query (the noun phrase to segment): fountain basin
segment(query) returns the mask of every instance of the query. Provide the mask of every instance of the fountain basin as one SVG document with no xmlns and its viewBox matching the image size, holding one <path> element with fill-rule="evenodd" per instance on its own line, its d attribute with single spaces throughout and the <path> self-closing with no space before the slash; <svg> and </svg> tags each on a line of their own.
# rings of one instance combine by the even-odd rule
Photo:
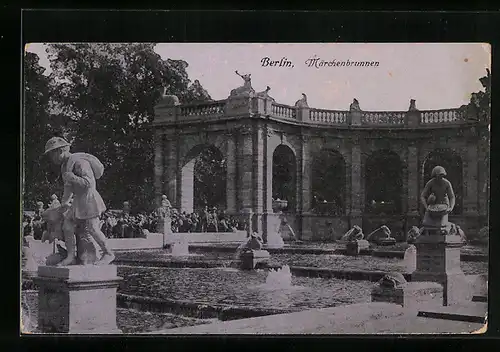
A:
<svg viewBox="0 0 500 352">
<path fill-rule="evenodd" d="M 298 310 L 327 307 L 360 302 L 369 302 L 371 290 L 375 284 L 369 281 L 357 281 L 301 277 L 292 276 L 291 280 L 292 286 L 300 286 L 305 288 L 298 290 L 274 290 L 258 289 L 259 285 L 265 284 L 268 274 L 268 270 L 250 271 L 227 271 L 210 268 L 206 269 L 194 269 L 126 267 L 118 267 L 118 275 L 124 278 L 117 293 L 167 300 L 176 300 L 200 303 L 207 302 L 213 305 L 225 305 L 266 309 L 287 309 Z"/>
</svg>

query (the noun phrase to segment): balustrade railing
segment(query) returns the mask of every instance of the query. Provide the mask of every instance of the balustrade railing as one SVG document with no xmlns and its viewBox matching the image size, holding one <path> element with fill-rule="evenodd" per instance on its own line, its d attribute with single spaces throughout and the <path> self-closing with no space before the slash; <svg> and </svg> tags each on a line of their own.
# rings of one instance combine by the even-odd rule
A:
<svg viewBox="0 0 500 352">
<path fill-rule="evenodd" d="M 283 104 L 272 103 L 272 107 L 271 114 L 276 117 L 289 118 L 296 119 L 296 108 Z"/>
<path fill-rule="evenodd" d="M 459 124 L 467 121 L 467 109 L 456 108 L 458 109 L 425 110 L 411 112 L 419 115 L 419 125 L 444 124 Z M 408 115 L 408 111 L 361 111 L 361 125 L 372 125 L 401 126 L 405 125 Z M 346 110 L 331 110 L 310 108 L 308 121 L 314 124 L 339 125 L 348 125 L 351 112 Z M 226 100 L 220 100 L 200 104 L 182 105 L 180 107 L 179 115 L 184 117 L 207 116 L 216 116 L 226 114 L 225 108 Z M 299 109 L 295 107 L 283 104 L 273 102 L 271 106 L 271 116 L 289 119 L 296 119 Z"/>
<path fill-rule="evenodd" d="M 467 113 L 465 109 L 444 109 L 446 110 L 421 111 L 421 115 L 420 122 L 422 124 L 438 124 L 455 123 L 459 123 L 463 122 L 467 120 Z"/>
<path fill-rule="evenodd" d="M 225 99 L 220 101 L 208 102 L 206 103 L 181 106 L 180 111 L 180 116 L 198 116 L 219 115 L 223 115 L 224 113 Z"/>
<path fill-rule="evenodd" d="M 320 109 L 311 109 L 309 112 L 309 120 L 312 122 L 326 124 L 346 124 L 349 112 L 347 111 L 326 110 Z"/>
<path fill-rule="evenodd" d="M 361 119 L 361 124 L 374 125 L 404 125 L 405 121 L 406 112 L 396 111 L 392 112 L 388 111 L 384 112 L 371 112 L 365 111 L 367 112 L 362 112 Z"/>
</svg>

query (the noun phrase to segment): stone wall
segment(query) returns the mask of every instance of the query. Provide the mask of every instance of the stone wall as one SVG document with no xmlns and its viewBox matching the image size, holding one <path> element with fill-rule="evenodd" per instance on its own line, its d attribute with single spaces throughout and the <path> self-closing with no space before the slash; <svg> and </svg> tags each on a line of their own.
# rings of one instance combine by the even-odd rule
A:
<svg viewBox="0 0 500 352">
<path fill-rule="evenodd" d="M 309 214 L 308 215 L 302 214 L 302 224 L 303 234 L 306 233 L 310 235 L 302 240 L 321 241 L 334 241 L 340 239 L 349 229 L 349 220 L 348 216 L 334 217 Z"/>
</svg>

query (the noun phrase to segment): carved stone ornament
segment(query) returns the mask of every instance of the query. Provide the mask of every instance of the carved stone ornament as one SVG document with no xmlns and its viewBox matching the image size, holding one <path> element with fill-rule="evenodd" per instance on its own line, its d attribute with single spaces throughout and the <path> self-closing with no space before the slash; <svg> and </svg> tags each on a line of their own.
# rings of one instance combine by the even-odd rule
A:
<svg viewBox="0 0 500 352">
<path fill-rule="evenodd" d="M 167 88 L 165 87 L 161 98 L 159 102 L 156 106 L 156 107 L 160 107 L 175 106 L 180 105 L 180 102 L 178 97 L 174 95 L 172 95 L 166 94 Z"/>
</svg>

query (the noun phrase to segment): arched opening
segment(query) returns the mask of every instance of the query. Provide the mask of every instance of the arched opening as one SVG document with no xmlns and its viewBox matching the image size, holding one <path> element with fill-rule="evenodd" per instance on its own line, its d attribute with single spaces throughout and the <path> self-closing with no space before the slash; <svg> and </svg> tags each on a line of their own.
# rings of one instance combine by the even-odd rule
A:
<svg viewBox="0 0 500 352">
<path fill-rule="evenodd" d="M 206 206 L 211 207 L 216 207 L 222 210 L 226 208 L 226 159 L 220 150 L 214 146 L 210 145 L 198 145 L 190 150 L 186 158 L 187 161 L 182 168 L 182 189 L 181 206 L 182 210 L 191 213 L 195 210 L 201 209 Z"/>
<path fill-rule="evenodd" d="M 459 155 L 448 149 L 436 149 L 430 153 L 424 161 L 423 172 L 424 186 L 431 178 L 431 174 L 434 167 L 439 165 L 444 167 L 447 174 L 446 178 L 451 182 L 454 192 L 456 200 L 455 201 L 455 206 L 451 214 L 462 214 L 463 183 L 462 168 L 462 160 Z"/>
<path fill-rule="evenodd" d="M 402 210 L 403 182 L 403 165 L 398 155 L 392 151 L 386 150 L 374 152 L 367 160 L 365 172 L 365 177 L 366 211 L 372 214 L 401 214 Z"/>
<path fill-rule="evenodd" d="M 294 212 L 296 208 L 296 160 L 293 152 L 287 145 L 279 145 L 275 150 L 273 154 L 272 183 L 272 197 L 274 201 L 278 199 L 287 201 L 286 207 L 282 208 L 283 211 Z"/>
<path fill-rule="evenodd" d="M 345 161 L 343 157 L 338 151 L 331 149 L 323 149 L 314 159 L 312 173 L 312 208 L 315 213 L 323 215 L 330 215 L 334 216 L 343 215 L 345 212 L 346 173 Z"/>
</svg>

